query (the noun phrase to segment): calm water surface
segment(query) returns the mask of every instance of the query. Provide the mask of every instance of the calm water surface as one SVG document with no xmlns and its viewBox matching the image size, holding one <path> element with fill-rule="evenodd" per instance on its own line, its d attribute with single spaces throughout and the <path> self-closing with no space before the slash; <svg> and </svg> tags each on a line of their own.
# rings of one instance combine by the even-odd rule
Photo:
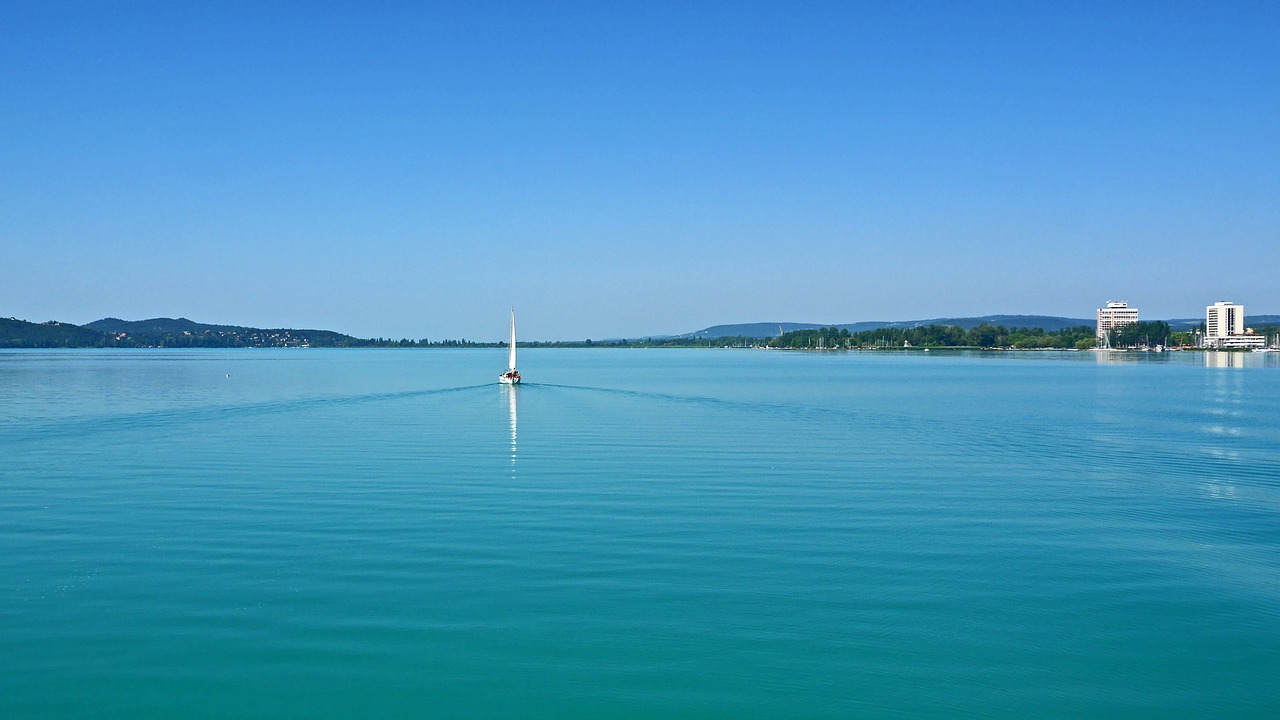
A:
<svg viewBox="0 0 1280 720">
<path fill-rule="evenodd" d="M 522 354 L 523 387 L 498 387 L 503 350 L 0 351 L 0 717 L 404 717 L 1009 718 L 1042 717 L 1280 717 L 1280 360 L 1273 355 L 1034 353 L 799 353 L 732 350 L 531 350 Z"/>
</svg>

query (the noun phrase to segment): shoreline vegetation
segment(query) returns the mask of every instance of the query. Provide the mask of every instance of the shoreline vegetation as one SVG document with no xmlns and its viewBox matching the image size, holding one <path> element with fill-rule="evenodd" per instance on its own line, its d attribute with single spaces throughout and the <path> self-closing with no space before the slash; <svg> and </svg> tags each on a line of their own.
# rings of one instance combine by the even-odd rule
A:
<svg viewBox="0 0 1280 720">
<path fill-rule="evenodd" d="M 331 331 L 302 329 L 268 329 L 203 324 L 184 319 L 123 320 L 108 318 L 81 326 L 54 321 L 38 323 L 0 317 L 0 349 L 115 348 L 367 348 L 494 348 L 507 346 L 503 341 L 481 342 L 464 339 L 362 339 Z M 795 330 L 767 339 L 740 335 L 710 338 L 685 336 L 607 340 L 559 341 L 529 341 L 517 343 L 521 348 L 741 348 L 807 350 L 899 350 L 952 349 L 1001 350 L 1089 350 L 1098 346 L 1094 328 L 1084 325 L 1065 329 L 1013 328 L 985 323 L 968 329 L 949 325 L 932 325 L 906 328 L 892 327 L 855 332 L 833 326 Z M 1197 349 L 1195 332 L 1174 332 L 1166 321 L 1137 322 L 1114 329 L 1110 338 L 1111 349 Z M 1266 326 L 1256 330 L 1269 336 L 1280 331 L 1280 327 Z"/>
</svg>

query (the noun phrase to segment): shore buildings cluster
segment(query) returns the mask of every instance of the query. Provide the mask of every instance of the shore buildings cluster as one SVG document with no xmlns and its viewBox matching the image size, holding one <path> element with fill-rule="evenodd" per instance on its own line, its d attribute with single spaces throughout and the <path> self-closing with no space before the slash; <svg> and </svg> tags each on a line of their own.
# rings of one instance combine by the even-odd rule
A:
<svg viewBox="0 0 1280 720">
<path fill-rule="evenodd" d="M 1267 347 L 1267 338 L 1244 326 L 1245 313 L 1244 306 L 1227 301 L 1219 301 L 1206 307 L 1206 318 L 1204 330 L 1200 337 L 1199 346 L 1208 349 L 1252 349 Z M 1097 308 L 1097 335 L 1099 342 L 1105 346 L 1111 331 L 1119 326 L 1139 322 L 1139 311 L 1123 301 L 1108 301 L 1105 308 Z"/>
</svg>

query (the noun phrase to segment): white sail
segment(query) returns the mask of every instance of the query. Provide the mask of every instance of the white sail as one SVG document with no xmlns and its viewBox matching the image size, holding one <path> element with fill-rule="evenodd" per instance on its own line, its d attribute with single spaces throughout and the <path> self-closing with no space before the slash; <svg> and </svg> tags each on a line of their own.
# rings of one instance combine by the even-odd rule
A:
<svg viewBox="0 0 1280 720">
<path fill-rule="evenodd" d="M 509 344 L 509 350 L 508 369 L 499 376 L 499 382 L 508 385 L 514 385 L 519 384 L 521 380 L 519 372 L 516 369 L 516 338 L 514 308 L 512 308 L 511 323 L 511 332 Z"/>
<path fill-rule="evenodd" d="M 514 308 L 512 308 L 511 317 L 511 327 L 509 349 L 509 370 L 516 370 L 516 330 L 514 312 Z"/>
</svg>

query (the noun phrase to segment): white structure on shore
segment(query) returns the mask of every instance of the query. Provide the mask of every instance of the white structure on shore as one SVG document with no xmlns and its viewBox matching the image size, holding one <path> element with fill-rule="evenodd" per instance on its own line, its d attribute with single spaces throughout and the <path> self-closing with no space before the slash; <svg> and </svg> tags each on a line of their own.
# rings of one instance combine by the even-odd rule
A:
<svg viewBox="0 0 1280 720">
<path fill-rule="evenodd" d="M 1204 348 L 1220 349 L 1262 348 L 1266 346 L 1266 337 L 1254 334 L 1251 328 L 1246 328 L 1244 324 L 1244 307 L 1227 301 L 1220 301 L 1206 307 L 1206 328 L 1203 340 Z"/>
<path fill-rule="evenodd" d="M 1127 302 L 1119 301 L 1108 301 L 1106 308 L 1097 310 L 1097 338 L 1101 341 L 1105 341 L 1110 330 L 1121 325 L 1130 324 L 1138 321 L 1138 309 L 1128 307 Z"/>
</svg>

